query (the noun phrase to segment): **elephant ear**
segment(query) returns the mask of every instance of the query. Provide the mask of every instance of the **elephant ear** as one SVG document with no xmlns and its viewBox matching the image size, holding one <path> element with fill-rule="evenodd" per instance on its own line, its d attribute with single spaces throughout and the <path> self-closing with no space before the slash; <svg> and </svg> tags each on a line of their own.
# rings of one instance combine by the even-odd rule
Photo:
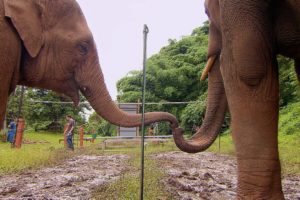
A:
<svg viewBox="0 0 300 200">
<path fill-rule="evenodd" d="M 43 44 L 43 32 L 41 20 L 40 6 L 36 4 L 34 0 L 4 0 L 5 16 L 10 18 L 13 24 L 23 42 L 26 49 L 31 57 L 36 57 L 38 54 Z"/>
</svg>

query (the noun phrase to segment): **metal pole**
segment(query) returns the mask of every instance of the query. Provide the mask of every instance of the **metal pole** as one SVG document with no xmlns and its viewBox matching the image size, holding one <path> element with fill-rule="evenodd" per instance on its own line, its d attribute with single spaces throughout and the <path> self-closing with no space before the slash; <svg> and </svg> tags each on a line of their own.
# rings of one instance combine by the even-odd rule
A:
<svg viewBox="0 0 300 200">
<path fill-rule="evenodd" d="M 142 97 L 142 128 L 141 147 L 141 166 L 140 185 L 140 200 L 143 200 L 144 188 L 144 153 L 145 127 L 144 121 L 145 113 L 145 99 L 146 81 L 146 70 L 147 48 L 147 35 L 149 32 L 147 25 L 144 25 L 144 32 L 143 30 L 144 38 L 144 42 L 143 61 L 143 78 Z"/>
<path fill-rule="evenodd" d="M 220 133 L 218 137 L 219 143 L 219 148 L 218 146 L 219 149 L 218 150 L 220 154 L 221 144 L 221 137 Z"/>
<path fill-rule="evenodd" d="M 17 126 L 17 131 L 15 135 L 15 138 L 14 143 L 12 147 L 21 148 L 22 141 L 24 128 L 25 126 L 25 122 L 23 118 L 21 118 L 22 114 L 23 103 L 25 88 L 24 86 L 21 86 L 21 92 L 19 101 L 19 105 L 17 117 L 17 121 L 16 128 Z"/>
</svg>

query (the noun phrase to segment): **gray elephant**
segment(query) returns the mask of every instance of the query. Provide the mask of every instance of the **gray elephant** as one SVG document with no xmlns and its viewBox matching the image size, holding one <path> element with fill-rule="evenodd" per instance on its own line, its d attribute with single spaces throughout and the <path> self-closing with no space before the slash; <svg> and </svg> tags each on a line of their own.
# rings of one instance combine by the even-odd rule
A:
<svg viewBox="0 0 300 200">
<path fill-rule="evenodd" d="M 2 128 L 8 97 L 15 88 L 17 84 L 32 87 L 43 88 L 66 94 L 77 104 L 79 103 L 79 90 L 85 96 L 97 113 L 108 121 L 119 126 L 130 127 L 141 125 L 141 115 L 137 114 L 128 114 L 119 109 L 112 100 L 107 90 L 102 72 L 100 68 L 96 47 L 93 38 L 83 14 L 78 4 L 75 0 L 0 0 L 0 39 L 1 43 L 0 54 L 0 81 L 1 85 L 0 90 L 0 123 Z M 161 112 L 153 112 L 145 114 L 145 123 L 148 124 L 158 121 L 170 121 L 173 127 L 177 127 L 178 123 L 175 117 L 169 113 Z"/>
</svg>

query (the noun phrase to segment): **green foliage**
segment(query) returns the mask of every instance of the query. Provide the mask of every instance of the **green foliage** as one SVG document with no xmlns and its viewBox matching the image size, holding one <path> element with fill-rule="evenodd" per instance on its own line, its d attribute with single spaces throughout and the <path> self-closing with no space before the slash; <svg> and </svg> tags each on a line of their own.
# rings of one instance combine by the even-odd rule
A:
<svg viewBox="0 0 300 200">
<path fill-rule="evenodd" d="M 199 126 L 201 125 L 205 114 L 206 106 L 205 100 L 207 95 L 206 94 L 200 97 L 203 97 L 197 100 L 197 101 L 186 106 L 182 113 L 181 118 L 182 127 L 183 127 L 185 131 L 193 132 L 192 131 L 194 130 L 192 130 L 194 126 Z"/>
<path fill-rule="evenodd" d="M 197 28 L 192 31 L 192 35 L 204 34 L 207 35 L 209 34 L 209 21 L 205 21 L 202 26 Z"/>
<path fill-rule="evenodd" d="M 88 125 L 85 130 L 89 133 L 91 133 L 95 131 L 98 135 L 105 136 L 115 136 L 116 134 L 117 127 L 116 126 L 111 124 L 102 118 L 95 112 L 90 116 L 88 123 Z"/>
<path fill-rule="evenodd" d="M 278 56 L 279 73 L 280 89 L 280 105 L 281 107 L 285 106 L 290 103 L 295 102 L 300 100 L 300 95 L 299 84 L 297 78 L 297 76 L 294 69 L 294 61 L 288 58 L 286 58 L 282 56 Z"/>
</svg>

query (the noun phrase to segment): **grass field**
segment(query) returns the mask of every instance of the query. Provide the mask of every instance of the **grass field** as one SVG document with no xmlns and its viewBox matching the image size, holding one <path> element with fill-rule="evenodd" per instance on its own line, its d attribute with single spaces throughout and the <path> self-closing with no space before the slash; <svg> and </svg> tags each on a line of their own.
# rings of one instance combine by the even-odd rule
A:
<svg viewBox="0 0 300 200">
<path fill-rule="evenodd" d="M 285 174 L 300 174 L 300 137 L 297 135 L 286 135 L 280 134 L 278 138 L 279 142 L 279 151 L 282 168 L 282 172 Z M 221 144 L 220 153 L 234 155 L 234 147 L 233 142 L 230 135 L 226 135 L 221 137 Z M 218 138 L 215 143 L 210 147 L 209 151 L 217 152 L 218 153 L 219 151 Z"/>
<path fill-rule="evenodd" d="M 140 148 L 131 148 L 128 152 L 128 148 L 125 154 L 129 154 L 131 158 L 129 162 L 129 170 L 117 181 L 109 185 L 104 186 L 99 188 L 95 191 L 93 195 L 95 199 L 110 199 L 114 200 L 123 199 L 139 199 L 140 191 L 140 166 L 141 162 L 140 157 Z M 161 199 L 171 199 L 170 195 L 165 189 L 161 181 L 165 175 L 162 171 L 159 170 L 155 162 L 149 157 L 150 153 L 146 153 L 145 158 L 144 184 L 144 200 Z M 123 153 L 121 151 L 117 153 Z"/>
<path fill-rule="evenodd" d="M 62 134 L 49 133 L 45 132 L 40 133 L 32 132 L 25 132 L 23 139 L 27 141 L 38 142 L 34 144 L 23 144 L 21 149 L 11 149 L 10 143 L 4 143 L 0 142 L 0 174 L 3 174 L 19 172 L 23 170 L 28 169 L 46 166 L 59 162 L 77 153 L 76 151 L 72 152 L 65 150 L 63 142 L 59 143 L 59 139 L 64 139 Z M 92 145 L 89 143 L 85 143 L 85 145 Z M 77 135 L 74 136 L 77 138 Z"/>
<path fill-rule="evenodd" d="M 63 143 L 59 144 L 58 141 L 63 138 L 61 134 L 57 134 L 42 132 L 44 133 L 26 132 L 24 136 L 24 140 L 37 141 L 46 141 L 49 143 L 37 144 L 23 144 L 22 149 L 11 149 L 9 143 L 0 143 L 0 173 L 12 173 L 26 169 L 48 165 L 56 162 L 72 155 L 69 151 L 65 151 Z M 298 135 L 287 135 L 279 134 L 279 147 L 280 155 L 283 171 L 285 173 L 295 173 L 300 174 L 300 140 Z M 231 138 L 228 134 L 220 137 L 220 150 L 219 147 L 219 139 L 217 139 L 213 145 L 208 149 L 210 151 L 218 153 L 234 155 L 234 146 Z M 178 150 L 176 146 L 171 142 L 163 146 L 159 145 L 154 147 L 150 147 L 145 151 L 149 154 L 157 152 L 171 151 Z M 91 148 L 87 148 L 84 153 L 96 153 L 98 150 Z M 132 148 L 121 149 L 117 150 L 124 153 L 131 152 Z M 91 146 L 92 144 L 88 142 L 84 142 L 85 146 Z M 79 153 L 76 150 L 75 153 Z"/>
</svg>

